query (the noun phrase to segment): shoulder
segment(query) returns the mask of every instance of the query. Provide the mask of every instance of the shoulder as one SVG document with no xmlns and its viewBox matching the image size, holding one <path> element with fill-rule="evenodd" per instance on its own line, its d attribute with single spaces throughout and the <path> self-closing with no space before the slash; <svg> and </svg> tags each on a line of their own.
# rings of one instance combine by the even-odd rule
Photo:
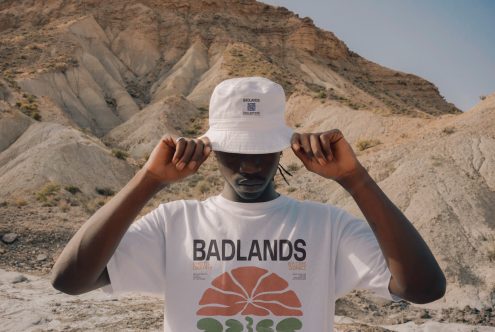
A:
<svg viewBox="0 0 495 332">
<path fill-rule="evenodd" d="M 332 226 L 332 229 L 336 224 L 340 224 L 340 221 L 344 218 L 346 211 L 330 203 L 326 203 L 317 201 L 309 200 L 299 200 L 291 198 L 292 202 L 292 206 L 296 209 L 297 214 L 309 222 L 319 223 Z"/>
</svg>

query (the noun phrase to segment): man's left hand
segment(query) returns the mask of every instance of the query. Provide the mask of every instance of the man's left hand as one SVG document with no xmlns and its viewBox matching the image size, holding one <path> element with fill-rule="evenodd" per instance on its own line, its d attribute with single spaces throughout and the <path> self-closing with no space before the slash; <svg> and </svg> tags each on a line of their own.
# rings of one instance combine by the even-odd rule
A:
<svg viewBox="0 0 495 332">
<path fill-rule="evenodd" d="M 363 168 L 350 145 L 345 139 L 343 135 L 339 129 L 333 129 L 329 131 L 318 133 L 293 133 L 291 140 L 291 147 L 295 154 L 303 163 L 308 170 L 322 176 L 339 182 L 358 173 Z"/>
</svg>

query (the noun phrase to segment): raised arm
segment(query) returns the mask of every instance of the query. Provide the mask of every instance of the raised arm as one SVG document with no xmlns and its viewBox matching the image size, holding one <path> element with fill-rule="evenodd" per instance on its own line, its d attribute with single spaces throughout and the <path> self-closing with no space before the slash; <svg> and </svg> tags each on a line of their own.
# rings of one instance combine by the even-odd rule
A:
<svg viewBox="0 0 495 332">
<path fill-rule="evenodd" d="M 180 180 L 196 172 L 209 155 L 211 148 L 208 138 L 198 139 L 180 139 L 177 143 L 174 136 L 165 135 L 154 149 L 145 165 L 135 175 L 114 197 L 97 211 L 85 222 L 68 243 L 56 261 L 51 271 L 51 282 L 53 287 L 67 294 L 76 295 L 90 291 L 108 284 L 109 280 L 106 266 L 119 244 L 125 233 L 136 217 L 149 200 L 166 185 Z"/>
<path fill-rule="evenodd" d="M 379 243 L 392 276 L 389 287 L 390 292 L 404 299 L 414 303 L 428 303 L 443 297 L 446 287 L 446 280 L 444 275 L 428 246 L 409 220 L 404 215 L 389 199 L 359 162 L 350 146 L 338 129 L 334 129 L 323 133 L 295 133 L 292 138 L 292 148 L 297 157 L 302 161 L 307 169 L 324 177 L 335 180 L 345 188 L 353 197 L 372 229 Z"/>
</svg>

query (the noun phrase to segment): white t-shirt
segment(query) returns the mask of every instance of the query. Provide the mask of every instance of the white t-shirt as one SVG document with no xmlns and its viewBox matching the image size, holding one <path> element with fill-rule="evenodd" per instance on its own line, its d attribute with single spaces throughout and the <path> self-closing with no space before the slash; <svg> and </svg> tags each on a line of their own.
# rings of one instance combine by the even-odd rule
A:
<svg viewBox="0 0 495 332">
<path fill-rule="evenodd" d="M 165 302 L 164 331 L 170 332 L 187 331 L 244 331 L 333 331 L 335 300 L 354 289 L 369 289 L 379 296 L 395 301 L 400 298 L 391 295 L 388 288 L 391 275 L 377 241 L 369 224 L 334 206 L 311 201 L 301 201 L 282 195 L 268 202 L 250 203 L 233 202 L 220 195 L 203 200 L 181 200 L 165 203 L 133 223 L 125 234 L 107 265 L 111 284 L 103 287 L 103 291 L 110 294 L 134 292 L 163 297 Z"/>
</svg>

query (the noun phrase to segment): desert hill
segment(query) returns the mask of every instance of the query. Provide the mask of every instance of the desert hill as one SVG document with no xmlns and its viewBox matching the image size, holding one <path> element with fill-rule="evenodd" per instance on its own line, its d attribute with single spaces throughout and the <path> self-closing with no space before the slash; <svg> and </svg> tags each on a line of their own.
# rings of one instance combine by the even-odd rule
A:
<svg viewBox="0 0 495 332">
<path fill-rule="evenodd" d="M 333 126 L 341 129 L 350 140 L 358 143 L 378 141 L 376 146 L 357 152 L 358 157 L 384 191 L 415 225 L 438 257 L 448 277 L 450 287 L 443 301 L 451 304 L 472 305 L 486 299 L 485 305 L 491 305 L 495 277 L 493 264 L 495 245 L 495 151 L 495 93 L 462 115 L 445 115 L 432 119 L 405 119 L 401 117 L 376 117 L 361 111 L 345 112 L 324 108 L 312 107 L 311 116 L 301 126 L 312 131 L 321 131 Z M 315 174 L 297 171 L 292 184 L 293 195 L 302 199 L 312 199 L 342 206 L 362 218 L 362 213 L 349 195 L 335 183 L 321 182 Z M 297 158 L 290 153 L 284 157 L 286 164 L 295 163 Z M 298 104 L 309 104 L 303 100 Z"/>
<path fill-rule="evenodd" d="M 332 100 L 351 108 L 371 110 L 386 114 L 395 113 L 426 116 L 460 112 L 453 105 L 446 102 L 433 84 L 413 75 L 390 70 L 366 60 L 350 50 L 331 33 L 317 29 L 309 18 L 302 19 L 282 7 L 273 7 L 253 1 L 144 1 L 137 3 L 117 1 L 74 1 L 63 2 L 53 1 L 35 2 L 30 5 L 13 1 L 4 1 L 0 6 L 2 50 L 0 54 L 2 68 L 7 79 L 33 95 L 50 97 L 60 109 L 80 127 L 88 129 L 100 137 L 119 124 L 126 121 L 143 106 L 170 94 L 182 94 L 199 107 L 206 107 L 213 87 L 226 77 L 258 75 L 266 76 L 282 83 L 289 95 L 297 91 L 320 96 L 323 101 Z"/>
<path fill-rule="evenodd" d="M 433 84 L 415 75 L 394 71 L 362 58 L 331 33 L 317 28 L 309 18 L 301 18 L 284 8 L 247 0 L 161 1 L 22 1 L 0 1 L 0 236 L 14 231 L 19 238 L 9 245 L 0 241 L 0 268 L 45 275 L 68 239 L 93 212 L 126 184 L 143 163 L 161 136 L 166 132 L 195 137 L 207 130 L 208 100 L 215 85 L 226 78 L 241 76 L 264 76 L 283 84 L 287 97 L 287 123 L 297 131 L 323 131 L 338 127 L 355 149 L 359 159 L 384 191 L 415 225 L 433 250 L 448 278 L 448 289 L 445 298 L 426 307 L 436 309 L 468 306 L 481 310 L 495 305 L 495 102 L 495 93 L 488 96 L 468 112 L 463 113 L 443 98 Z M 334 182 L 322 180 L 307 171 L 289 150 L 284 152 L 282 162 L 293 174 L 288 185 L 276 176 L 277 191 L 299 199 L 311 199 L 343 207 L 358 216 L 362 215 L 350 196 Z M 223 184 L 212 156 L 197 173 L 184 181 L 167 187 L 148 204 L 142 214 L 165 201 L 186 198 L 202 199 L 219 192 Z M 49 257 L 39 262 L 35 256 L 41 252 Z M 490 322 L 490 316 L 483 318 L 480 322 Z"/>
</svg>

